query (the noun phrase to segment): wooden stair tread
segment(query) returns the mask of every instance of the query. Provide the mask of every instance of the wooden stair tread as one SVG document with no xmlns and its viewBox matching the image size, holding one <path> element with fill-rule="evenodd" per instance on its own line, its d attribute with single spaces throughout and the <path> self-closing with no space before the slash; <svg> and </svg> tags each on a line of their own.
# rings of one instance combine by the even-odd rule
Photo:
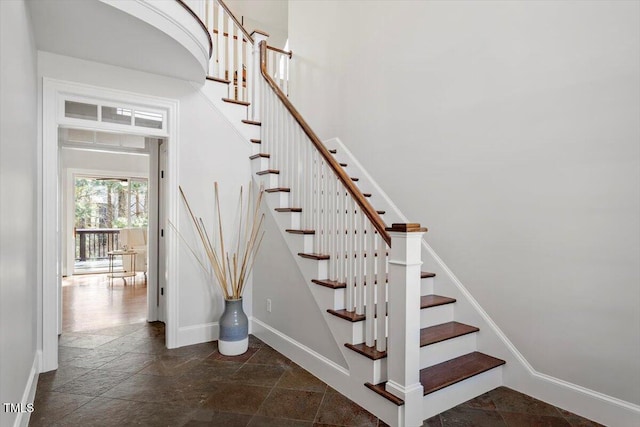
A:
<svg viewBox="0 0 640 427">
<path fill-rule="evenodd" d="M 249 102 L 238 100 L 233 99 L 229 98 L 222 98 L 222 99 L 224 102 L 231 103 L 244 106 L 249 106 L 250 104 Z"/>
<path fill-rule="evenodd" d="M 421 300 L 420 309 L 423 309 L 455 302 L 455 299 L 436 295 L 428 295 L 424 296 L 421 296 Z M 327 312 L 336 316 L 352 322 L 364 321 L 366 318 L 365 314 L 358 314 L 354 311 L 349 311 L 345 309 L 333 310 L 335 309 L 328 309 Z M 328 287 L 336 289 L 345 288 L 346 284 L 334 281 L 329 281 L 331 282 Z M 458 336 L 477 331 L 477 328 L 470 326 L 468 327 L 475 329 L 467 332 L 461 333 Z M 313 282 L 325 286 L 325 282 L 330 282 L 328 281 L 312 281 Z M 421 330 L 421 346 L 427 345 L 429 344 L 422 344 L 422 339 L 423 335 Z M 456 331 L 463 332 L 464 328 L 460 328 Z M 459 325 L 468 326 L 461 324 Z"/>
<path fill-rule="evenodd" d="M 456 322 L 448 322 L 446 323 L 425 328 L 420 329 L 420 348 L 450 339 L 479 331 L 476 327 Z M 373 360 L 375 360 L 386 357 L 386 352 L 379 352 L 373 347 L 368 347 L 365 343 L 355 344 L 347 344 L 345 346 Z M 353 322 L 359 321 L 364 319 L 364 315 L 356 315 L 355 312 L 333 313 L 327 309 L 327 311 L 337 316 Z M 356 319 L 358 320 L 351 320 L 351 318 Z"/>
<path fill-rule="evenodd" d="M 337 150 L 335 149 L 329 149 L 328 151 L 332 154 L 336 154 L 337 152 Z"/>
<path fill-rule="evenodd" d="M 312 279 L 312 283 L 322 286 L 334 289 L 339 289 L 346 288 L 346 284 L 344 283 L 339 282 L 331 280 L 318 280 L 314 279 L 313 281 Z"/>
<path fill-rule="evenodd" d="M 252 125 L 261 126 L 261 122 L 250 120 L 242 119 L 241 122 L 247 124 Z"/>
<path fill-rule="evenodd" d="M 330 256 L 325 254 L 309 253 L 299 253 L 297 254 L 303 258 L 319 260 L 326 260 L 330 259 Z"/>
<path fill-rule="evenodd" d="M 359 180 L 359 178 L 355 177 L 351 177 L 351 180 L 355 182 L 358 182 Z"/>
<path fill-rule="evenodd" d="M 453 321 L 452 322 L 448 322 L 421 329 L 420 332 L 420 345 L 421 347 L 433 344 L 447 340 L 479 331 L 479 328 L 461 323 Z"/>
<path fill-rule="evenodd" d="M 307 258 L 322 259 L 330 259 L 330 255 L 326 254 L 313 254 L 314 256 L 313 257 L 309 256 L 305 256 L 305 255 L 309 255 L 311 254 L 306 254 L 300 253 L 299 255 Z M 300 208 L 276 208 L 275 210 L 279 212 L 300 212 L 303 210 Z M 376 251 L 374 254 L 375 257 L 377 257 L 379 253 Z M 385 256 L 387 256 L 390 254 L 387 252 L 385 252 Z M 364 255 L 365 259 L 367 257 L 367 253 L 365 253 Z M 345 258 L 347 258 L 349 254 L 345 254 Z M 356 254 L 354 254 L 354 258 L 355 257 L 359 256 Z"/>
<path fill-rule="evenodd" d="M 431 278 L 436 276 L 436 274 L 434 273 L 424 271 L 422 272 L 421 273 L 421 278 Z"/>
<path fill-rule="evenodd" d="M 348 166 L 347 163 L 342 163 L 342 162 L 338 164 L 342 167 L 346 167 Z"/>
<path fill-rule="evenodd" d="M 445 297 L 441 297 L 436 295 L 421 296 L 421 308 L 426 308 L 432 306 L 455 302 L 455 299 Z M 319 285 L 335 289 L 339 289 L 346 288 L 346 283 L 330 280 L 315 280 L 315 279 L 311 282 Z M 427 272 L 421 272 L 421 278 L 430 277 L 436 276 L 435 274 Z M 442 301 L 436 298 L 447 300 L 437 303 L 433 303 L 436 301 Z M 430 297 L 437 297 L 435 298 L 428 298 Z"/>
<path fill-rule="evenodd" d="M 275 208 L 275 211 L 280 212 L 302 212 L 302 208 L 297 208 L 293 207 L 295 208 Z"/>
<path fill-rule="evenodd" d="M 505 364 L 505 361 L 479 352 L 473 352 L 421 370 L 420 371 L 420 381 L 424 388 L 424 395 L 431 393 L 484 372 L 499 366 Z"/>
<path fill-rule="evenodd" d="M 264 153 L 260 153 L 253 155 L 249 157 L 251 161 L 252 160 L 260 158 L 270 158 L 270 154 Z"/>
<path fill-rule="evenodd" d="M 311 230 L 295 229 L 286 229 L 286 232 L 293 234 L 295 234 L 310 235 L 315 234 L 315 230 Z"/>
<path fill-rule="evenodd" d="M 268 193 L 283 192 L 290 192 L 290 188 L 282 187 L 277 187 L 275 188 L 267 189 L 264 191 Z"/>
<path fill-rule="evenodd" d="M 254 139 L 250 139 L 251 144 L 252 143 L 261 144 L 261 139 L 257 139 L 253 138 Z"/>
<path fill-rule="evenodd" d="M 328 309 L 327 312 L 336 316 L 344 319 L 351 322 L 356 322 L 364 320 L 367 317 L 363 314 L 358 314 L 354 311 L 348 311 L 345 309 L 338 310 Z"/>
<path fill-rule="evenodd" d="M 365 386 L 387 399 L 398 406 L 404 405 L 404 401 L 400 398 L 385 390 L 386 382 L 374 385 L 374 384 L 367 382 Z"/>
<path fill-rule="evenodd" d="M 448 304 L 457 302 L 454 298 L 451 298 L 433 294 L 421 296 L 421 308 L 428 308 Z"/>
<path fill-rule="evenodd" d="M 232 83 L 228 80 L 211 76 L 206 76 L 206 80 L 214 81 L 217 82 L 227 84 L 228 84 Z"/>
<path fill-rule="evenodd" d="M 370 193 L 363 193 L 363 196 L 367 198 L 369 198 L 373 195 Z"/>
<path fill-rule="evenodd" d="M 479 352 L 473 352 L 433 366 L 420 370 L 420 381 L 424 389 L 423 395 L 429 394 L 497 367 L 505 364 L 505 361 Z M 365 386 L 399 406 L 404 404 L 403 400 L 385 390 L 386 381 L 375 385 L 370 383 L 365 383 Z"/>
<path fill-rule="evenodd" d="M 272 169 L 269 169 L 265 170 L 256 172 L 256 175 L 261 175 L 274 174 L 278 174 L 281 172 L 278 170 Z"/>
<path fill-rule="evenodd" d="M 377 351 L 375 345 L 371 347 L 368 346 L 364 343 L 356 344 L 352 344 L 346 343 L 345 347 L 357 352 L 372 360 L 377 360 L 387 357 L 387 351 Z"/>
</svg>

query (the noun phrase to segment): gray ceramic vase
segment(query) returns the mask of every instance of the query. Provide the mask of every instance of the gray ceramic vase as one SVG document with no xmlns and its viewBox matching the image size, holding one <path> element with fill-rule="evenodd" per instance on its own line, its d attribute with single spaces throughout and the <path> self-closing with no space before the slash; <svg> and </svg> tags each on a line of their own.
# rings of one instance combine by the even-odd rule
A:
<svg viewBox="0 0 640 427">
<path fill-rule="evenodd" d="M 221 354 L 228 356 L 233 356 L 242 354 L 246 352 L 248 348 L 248 319 L 243 310 L 243 302 L 242 297 L 238 299 L 225 299 L 225 309 L 219 320 L 219 336 L 218 349 Z"/>
</svg>

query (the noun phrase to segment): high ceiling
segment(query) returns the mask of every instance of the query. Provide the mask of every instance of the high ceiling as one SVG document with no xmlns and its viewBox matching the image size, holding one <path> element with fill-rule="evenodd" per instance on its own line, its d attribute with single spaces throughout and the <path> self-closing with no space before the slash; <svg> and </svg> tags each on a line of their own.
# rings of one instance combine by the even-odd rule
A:
<svg viewBox="0 0 640 427">
<path fill-rule="evenodd" d="M 84 0 L 80 1 L 68 0 L 44 1 L 32 0 L 28 2 L 30 8 L 37 48 L 44 51 L 164 75 L 197 81 L 205 79 L 201 65 L 183 46 L 163 32 L 132 16 L 98 0 Z"/>
</svg>

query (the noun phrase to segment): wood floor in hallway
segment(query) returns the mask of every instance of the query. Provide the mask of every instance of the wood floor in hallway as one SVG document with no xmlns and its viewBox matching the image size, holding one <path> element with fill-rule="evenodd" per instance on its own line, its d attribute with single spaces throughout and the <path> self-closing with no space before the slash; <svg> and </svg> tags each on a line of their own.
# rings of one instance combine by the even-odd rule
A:
<svg viewBox="0 0 640 427">
<path fill-rule="evenodd" d="M 133 278 L 127 278 L 126 285 L 123 279 L 109 279 L 106 274 L 88 274 L 71 276 L 63 278 L 62 289 L 62 330 L 63 334 L 104 328 L 141 322 L 146 320 L 147 306 L 146 307 L 147 291 L 146 283 L 143 273 L 138 273 L 134 282 Z"/>
</svg>

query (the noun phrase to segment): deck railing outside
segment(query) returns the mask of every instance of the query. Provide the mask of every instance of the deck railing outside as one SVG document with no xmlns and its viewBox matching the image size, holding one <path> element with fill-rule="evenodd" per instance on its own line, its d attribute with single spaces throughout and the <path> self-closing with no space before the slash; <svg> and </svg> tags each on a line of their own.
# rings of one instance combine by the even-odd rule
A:
<svg viewBox="0 0 640 427">
<path fill-rule="evenodd" d="M 75 261 L 82 261 L 106 259 L 108 252 L 119 249 L 119 229 L 75 229 Z"/>
</svg>

